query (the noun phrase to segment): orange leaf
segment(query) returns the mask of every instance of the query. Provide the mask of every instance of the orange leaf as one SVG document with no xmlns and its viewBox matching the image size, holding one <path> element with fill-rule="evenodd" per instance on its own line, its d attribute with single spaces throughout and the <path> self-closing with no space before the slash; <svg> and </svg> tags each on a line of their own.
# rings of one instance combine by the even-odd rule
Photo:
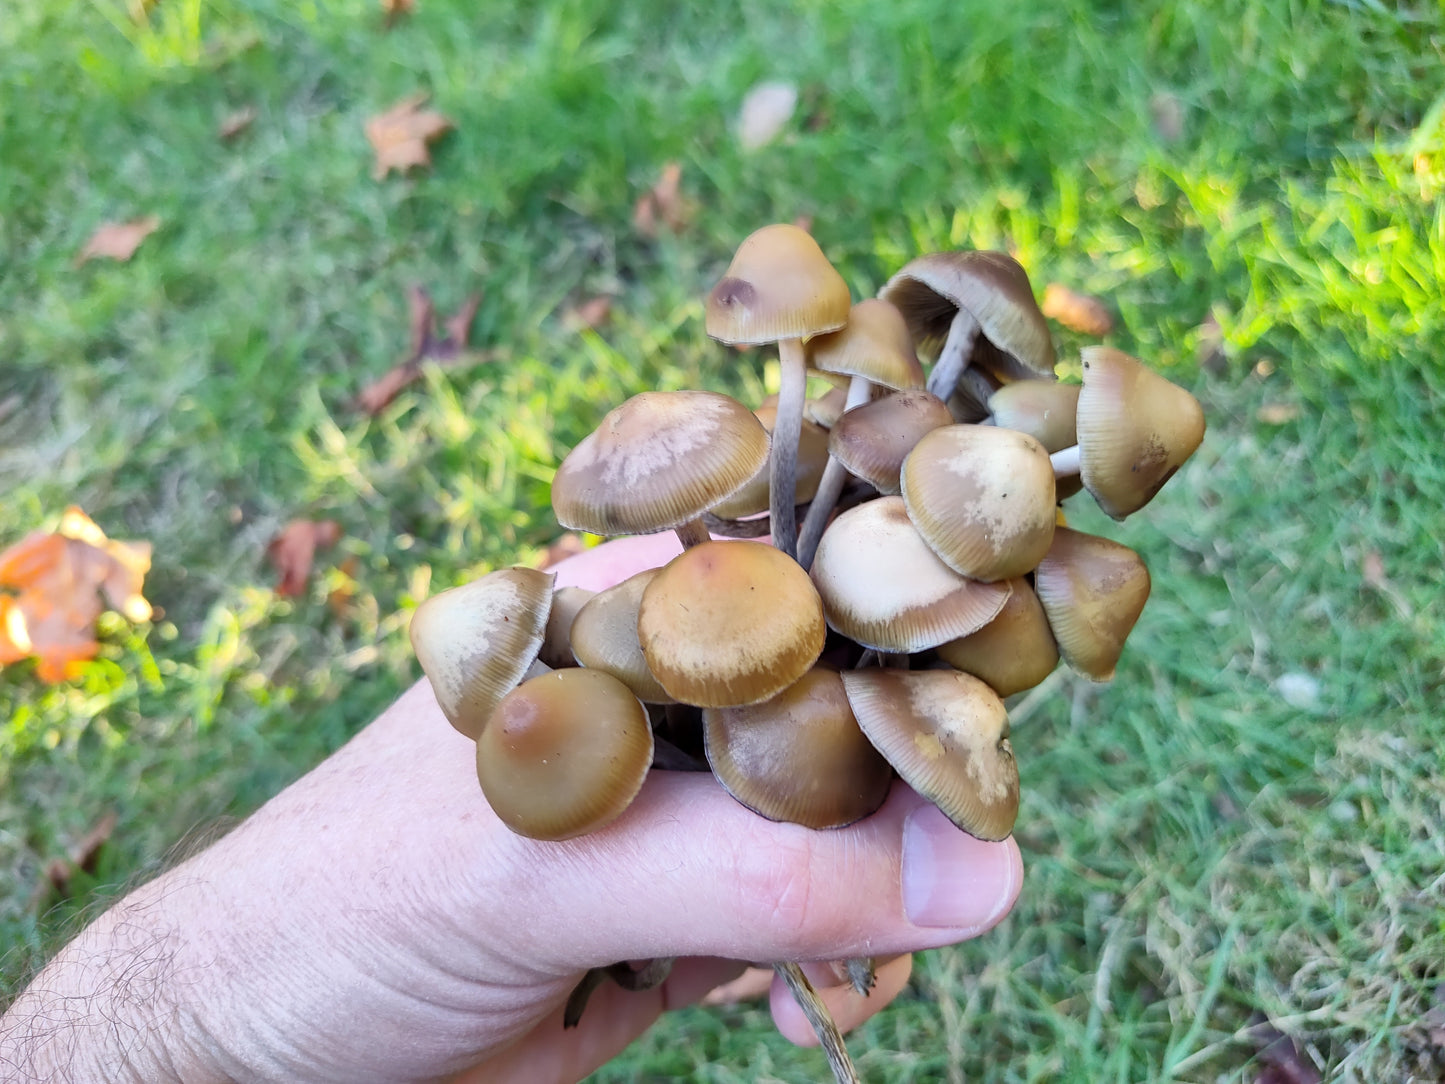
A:
<svg viewBox="0 0 1445 1084">
<path fill-rule="evenodd" d="M 416 7 L 416 0 L 381 0 L 381 5 L 384 15 L 384 25 L 388 30 L 402 17 L 414 14 Z"/>
<path fill-rule="evenodd" d="M 78 676 L 83 662 L 96 656 L 99 646 L 94 639 L 94 623 L 104 608 L 100 597 L 132 621 L 146 621 L 153 611 L 140 591 L 150 566 L 150 544 L 110 540 L 77 506 L 66 510 L 56 532 L 35 531 L 0 554 L 0 587 L 18 591 L 18 595 L 0 594 L 0 666 L 32 655 L 38 658 L 37 675 L 51 684 Z"/>
<path fill-rule="evenodd" d="M 75 262 L 77 266 L 92 259 L 105 258 L 123 262 L 128 261 L 145 238 L 159 227 L 161 219 L 153 214 L 125 223 L 105 223 L 95 231 L 77 256 Z"/>
<path fill-rule="evenodd" d="M 1113 328 L 1113 317 L 1107 306 L 1098 298 L 1077 291 L 1058 283 L 1052 283 L 1047 286 L 1041 308 L 1044 315 L 1058 322 L 1068 329 L 1091 336 L 1100 337 L 1107 335 Z"/>
<path fill-rule="evenodd" d="M 317 521 L 297 519 L 290 522 L 269 544 L 266 554 L 280 575 L 276 591 L 280 596 L 293 597 L 303 593 L 311 573 L 315 551 L 335 544 L 341 537 L 341 526 L 334 520 Z"/>
<path fill-rule="evenodd" d="M 440 113 L 420 109 L 429 96 L 423 92 L 403 100 L 385 112 L 369 119 L 364 127 L 375 154 L 374 179 L 381 180 L 394 170 L 405 172 L 413 168 L 431 166 L 429 145 L 454 126 L 452 122 Z"/>
</svg>

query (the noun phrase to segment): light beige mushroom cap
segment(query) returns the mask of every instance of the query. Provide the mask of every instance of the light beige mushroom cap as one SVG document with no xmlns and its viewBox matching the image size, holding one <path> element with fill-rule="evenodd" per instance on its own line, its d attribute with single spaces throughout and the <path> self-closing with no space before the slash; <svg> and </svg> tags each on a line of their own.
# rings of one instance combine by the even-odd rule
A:
<svg viewBox="0 0 1445 1084">
<path fill-rule="evenodd" d="M 620 680 L 641 700 L 647 703 L 669 704 L 674 702 L 648 668 L 638 637 L 638 614 L 643 593 L 659 570 L 647 569 L 597 594 L 580 609 L 572 626 L 571 643 L 574 658 L 583 666 L 609 673 Z"/>
<path fill-rule="evenodd" d="M 852 301 L 846 283 L 833 267 L 810 234 L 791 224 L 776 224 L 759 229 L 741 243 L 725 275 L 710 292 L 706 308 L 706 329 L 708 336 L 728 344 L 758 344 L 805 338 L 839 329 L 846 324 Z"/>
<path fill-rule="evenodd" d="M 1081 390 L 1079 385 L 1031 379 L 1007 384 L 995 391 L 988 401 L 988 408 L 996 426 L 1026 433 L 1038 440 L 1050 454 L 1078 444 L 1076 424 L 1077 407 Z"/>
<path fill-rule="evenodd" d="M 923 388 L 925 377 L 905 321 L 894 306 L 880 299 L 872 298 L 861 301 L 852 308 L 845 328 L 814 338 L 807 346 L 807 363 L 820 372 L 848 377 L 860 376 L 873 383 L 897 390 Z"/>
</svg>

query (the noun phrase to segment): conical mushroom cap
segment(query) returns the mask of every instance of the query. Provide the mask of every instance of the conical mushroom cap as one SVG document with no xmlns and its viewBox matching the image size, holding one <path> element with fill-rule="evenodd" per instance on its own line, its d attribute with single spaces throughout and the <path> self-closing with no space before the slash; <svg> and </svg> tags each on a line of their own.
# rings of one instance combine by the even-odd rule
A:
<svg viewBox="0 0 1445 1084">
<path fill-rule="evenodd" d="M 1008 719 L 1002 700 L 979 679 L 954 671 L 901 671 L 886 668 L 848 671 L 841 676 L 851 705 L 863 731 L 907 783 L 937 806 L 958 828 L 982 840 L 1000 840 L 1011 834 L 1019 805 L 1019 774 L 1008 738 Z"/>
<path fill-rule="evenodd" d="M 572 626 L 571 643 L 574 658 L 583 666 L 609 673 L 625 684 L 635 696 L 647 703 L 668 704 L 674 702 L 648 668 L 638 637 L 638 613 L 643 593 L 659 570 L 647 569 L 597 594 L 580 609 Z"/>
<path fill-rule="evenodd" d="M 968 310 L 978 322 L 983 337 L 997 349 L 983 354 L 984 366 L 1006 381 L 1034 377 L 1053 378 L 1055 355 L 1048 325 L 1034 298 L 1026 271 L 1006 253 L 985 251 L 954 251 L 928 254 L 915 258 L 890 279 L 878 295 L 900 310 L 919 349 L 936 355 L 945 340 L 952 320 L 960 307 Z"/>
<path fill-rule="evenodd" d="M 802 503 L 812 500 L 815 495 L 828 459 L 828 431 L 804 417 L 799 438 L 795 502 Z M 710 509 L 713 514 L 724 519 L 739 519 L 769 511 L 770 479 L 767 461 L 758 472 L 743 488 Z M 760 406 L 754 412 L 770 435 L 776 419 L 776 406 Z"/>
<path fill-rule="evenodd" d="M 1035 573 L 1035 588 L 1062 656 L 1071 667 L 1094 681 L 1111 681 L 1126 639 L 1146 603 L 1152 583 L 1147 569 L 1137 552 L 1111 540 L 1059 526 L 1049 551 Z"/>
<path fill-rule="evenodd" d="M 653 760 L 653 736 L 645 708 L 622 683 L 605 673 L 582 668 L 555 671 L 526 681 L 503 697 L 477 739 L 477 771 L 483 794 L 499 818 L 514 832 L 534 839 L 557 840 L 572 838 L 601 828 L 623 812 L 639 791 Z"/>
<path fill-rule="evenodd" d="M 768 461 L 769 436 L 751 410 L 728 396 L 705 391 L 643 392 L 608 413 L 596 430 L 577 445 L 557 469 L 551 492 L 554 511 L 560 525 L 601 535 L 650 533 L 682 526 L 745 486 Z"/>
<path fill-rule="evenodd" d="M 828 450 L 849 472 L 868 482 L 884 494 L 899 494 L 900 474 L 904 460 L 921 438 L 933 429 L 952 424 L 952 419 L 946 403 L 925 390 L 919 389 L 891 393 L 855 408 L 842 415 L 829 433 Z"/>
<path fill-rule="evenodd" d="M 775 695 L 805 674 L 821 654 L 826 634 L 821 604 L 809 578 L 795 561 L 771 546 L 756 543 L 711 541 L 692 547 L 663 568 L 645 589 L 638 617 L 638 634 L 649 668 L 667 692 L 681 702 L 701 707 L 730 707 L 759 702 Z"/>
<path fill-rule="evenodd" d="M 731 344 L 762 344 L 788 339 L 802 339 L 837 330 L 847 323 L 851 302 L 847 284 L 829 262 L 808 232 L 786 223 L 761 228 L 743 241 L 726 273 L 709 294 L 706 310 L 706 333 L 714 339 Z"/>
<path fill-rule="evenodd" d="M 1044 447 L 1025 433 L 990 426 L 954 425 L 933 430 L 922 437 L 904 463 L 901 478 L 902 495 L 911 521 L 941 560 L 962 575 L 988 582 L 1016 577 L 1032 570 L 1047 551 L 1055 528 L 1056 504 L 1053 468 Z"/>
<path fill-rule="evenodd" d="M 1038 685 L 1055 667 L 1059 660 L 1059 653 L 1042 606 L 1033 589 L 1023 577 L 1008 581 L 1013 592 L 997 617 L 974 634 L 939 645 L 937 655 L 956 669 L 980 678 L 1002 698 Z"/>
<path fill-rule="evenodd" d="M 1137 359 L 1109 347 L 1090 347 L 1083 349 L 1083 387 L 1078 400 L 1078 427 L 1081 481 L 1108 515 L 1119 521 L 1148 503 L 1200 444 L 1206 427 L 1202 408 L 1192 394 L 1149 369 Z"/>
<path fill-rule="evenodd" d="M 893 770 L 863 734 L 848 703 L 839 674 L 815 667 L 783 692 L 754 706 L 707 710 L 703 712 L 707 757 L 717 778 L 739 802 L 768 819 L 799 824 L 816 829 L 840 827 L 864 818 L 882 806 L 890 788 Z"/>
<path fill-rule="evenodd" d="M 806 346 L 809 365 L 821 372 L 849 377 L 860 376 L 873 383 L 897 390 L 923 388 L 925 377 L 905 321 L 896 308 L 884 300 L 874 298 L 861 301 L 852 307 L 846 327 L 817 337 Z"/>
<path fill-rule="evenodd" d="M 988 408 L 996 426 L 1026 433 L 1038 440 L 1050 454 L 1078 444 L 1076 424 L 1077 408 L 1081 389 L 1078 385 L 1031 379 L 1007 384 L 995 391 L 988 400 Z"/>
<path fill-rule="evenodd" d="M 909 520 L 901 497 L 882 497 L 854 507 L 838 516 L 822 535 L 811 571 L 830 627 L 861 645 L 890 653 L 911 653 L 924 650 L 975 631 L 994 618 L 1003 607 L 1010 590 L 1006 583 L 984 584 L 963 577 L 946 566 L 928 546 Z"/>
<path fill-rule="evenodd" d="M 445 716 L 457 730 L 474 740 L 504 694 L 521 680 L 537 656 L 542 645 L 552 601 L 553 574 L 523 567 L 499 569 L 467 584 L 438 593 L 424 601 L 414 613 L 408 629 L 413 649 L 427 676 Z"/>
</svg>

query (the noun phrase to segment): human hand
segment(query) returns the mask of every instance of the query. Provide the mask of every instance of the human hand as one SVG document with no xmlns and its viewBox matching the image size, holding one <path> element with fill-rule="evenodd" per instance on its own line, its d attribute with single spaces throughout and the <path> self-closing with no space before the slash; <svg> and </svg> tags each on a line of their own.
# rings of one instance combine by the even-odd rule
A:
<svg viewBox="0 0 1445 1084">
<path fill-rule="evenodd" d="M 984 931 L 1008 912 L 1021 885 L 1021 860 L 1013 840 L 985 844 L 966 835 L 900 782 L 878 813 L 848 828 L 822 832 L 766 821 L 735 802 L 708 774 L 653 772 L 627 813 L 601 831 L 566 842 L 540 842 L 513 835 L 489 810 L 476 785 L 471 744 L 447 724 L 423 680 L 354 740 L 208 850 L 132 894 L 68 947 L 17 1005 L 20 1024 L 48 1023 L 90 998 L 85 1030 L 59 1035 L 48 1048 L 106 1080 L 122 1079 L 95 1044 L 126 1037 L 135 1079 L 160 1079 L 576 1081 L 615 1055 L 665 1011 L 697 1000 L 753 960 L 830 960 L 853 956 L 888 957 L 871 998 L 858 997 L 829 964 L 807 968 L 841 1027 L 852 1027 L 889 1003 L 908 979 L 912 951 L 952 943 Z M 608 544 L 558 567 L 558 582 L 600 588 L 667 559 L 679 549 L 673 536 Z M 620 961 L 680 956 L 662 987 L 632 994 L 608 984 L 595 992 L 577 1029 L 562 1029 L 562 1005 L 587 969 Z M 781 1032 L 795 1042 L 813 1043 L 812 1031 L 789 995 L 775 982 L 771 1008 Z M 0 1065 L 17 1032 L 0 1026 Z"/>
</svg>

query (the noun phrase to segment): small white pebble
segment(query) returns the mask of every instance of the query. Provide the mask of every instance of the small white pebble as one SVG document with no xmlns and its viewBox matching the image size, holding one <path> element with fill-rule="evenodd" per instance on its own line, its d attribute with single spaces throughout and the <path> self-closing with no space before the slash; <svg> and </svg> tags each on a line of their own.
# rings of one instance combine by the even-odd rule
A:
<svg viewBox="0 0 1445 1084">
<path fill-rule="evenodd" d="M 797 104 L 798 94 L 796 87 L 785 82 L 764 82 L 753 87 L 743 99 L 737 127 L 739 143 L 744 151 L 752 151 L 761 148 L 774 140 L 792 116 Z"/>
<path fill-rule="evenodd" d="M 1288 672 L 1280 676 L 1274 683 L 1275 692 L 1291 707 L 1303 710 L 1317 707 L 1320 696 L 1320 683 L 1316 678 L 1301 672 Z"/>
</svg>

